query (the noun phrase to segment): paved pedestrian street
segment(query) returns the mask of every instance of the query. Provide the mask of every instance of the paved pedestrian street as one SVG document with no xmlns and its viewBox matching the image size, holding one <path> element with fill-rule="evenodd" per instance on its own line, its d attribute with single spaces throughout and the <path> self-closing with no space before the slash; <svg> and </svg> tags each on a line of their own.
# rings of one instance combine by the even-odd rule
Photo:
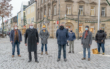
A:
<svg viewBox="0 0 110 69">
<path fill-rule="evenodd" d="M 69 49 L 69 47 L 68 45 L 66 49 L 67 55 L 67 62 L 64 62 L 63 57 L 63 56 L 62 54 L 62 58 L 60 62 L 57 62 L 58 48 L 57 44 L 57 40 L 55 39 L 49 39 L 48 42 L 48 51 L 49 55 L 45 55 L 45 52 L 44 55 L 40 55 L 41 51 L 41 45 L 39 42 L 38 49 L 38 57 L 39 63 L 35 63 L 34 56 L 33 52 L 32 55 L 33 57 L 32 62 L 28 63 L 28 55 L 27 46 L 25 46 L 24 41 L 24 37 L 22 42 L 22 44 L 21 42 L 20 49 L 21 57 L 19 57 L 17 56 L 17 52 L 15 52 L 15 57 L 13 58 L 11 57 L 12 51 L 12 46 L 10 42 L 9 43 L 9 38 L 0 38 L 0 69 L 110 69 L 110 39 L 106 40 L 105 49 L 106 52 L 105 55 L 99 54 L 100 55 L 96 55 L 92 54 L 92 49 L 91 52 L 91 61 L 87 61 L 87 59 L 85 60 L 81 60 L 81 59 L 83 56 L 83 50 L 81 45 L 81 41 L 79 40 L 75 40 L 75 46 L 74 48 L 75 52 L 73 55 L 72 53 L 70 54 L 68 53 Z M 91 49 L 96 48 L 97 48 L 97 45 L 94 40 L 93 43 L 91 47 Z M 63 54 L 63 50 L 62 53 Z"/>
</svg>

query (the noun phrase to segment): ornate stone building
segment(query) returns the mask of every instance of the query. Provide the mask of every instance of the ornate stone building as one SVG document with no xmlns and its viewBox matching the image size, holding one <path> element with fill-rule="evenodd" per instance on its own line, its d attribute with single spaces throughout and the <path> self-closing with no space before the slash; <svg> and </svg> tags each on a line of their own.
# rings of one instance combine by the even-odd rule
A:
<svg viewBox="0 0 110 69">
<path fill-rule="evenodd" d="M 58 26 L 57 22 L 59 19 L 59 15 L 60 17 L 60 23 L 64 24 L 65 27 L 69 27 L 69 29 L 72 29 L 76 34 L 77 37 L 78 33 L 78 11 L 79 13 L 79 36 L 81 37 L 83 32 L 84 32 L 86 24 L 87 25 L 89 25 L 90 29 L 90 30 L 93 34 L 93 38 L 94 37 L 97 31 L 97 27 L 98 15 L 98 0 L 37 0 L 37 20 L 39 23 L 38 22 L 37 27 L 38 31 L 40 31 L 43 24 L 45 24 L 50 34 L 50 37 L 55 37 L 56 35 L 56 29 L 57 31 L 59 24 Z M 110 37 L 110 26 L 109 28 L 110 24 L 110 14 L 109 10 L 110 12 L 110 7 L 107 3 L 106 0 L 101 0 L 100 7 L 100 28 L 104 28 L 103 29 L 108 32 L 107 33 L 108 36 L 106 37 Z M 44 19 L 44 15 L 46 16 Z"/>
</svg>

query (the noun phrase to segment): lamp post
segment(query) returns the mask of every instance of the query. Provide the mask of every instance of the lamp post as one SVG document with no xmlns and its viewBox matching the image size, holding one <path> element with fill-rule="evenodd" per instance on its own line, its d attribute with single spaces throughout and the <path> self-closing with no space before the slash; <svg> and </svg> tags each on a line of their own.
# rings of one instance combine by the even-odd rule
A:
<svg viewBox="0 0 110 69">
<path fill-rule="evenodd" d="M 60 0 L 59 1 L 59 27 L 60 25 Z"/>
<path fill-rule="evenodd" d="M 98 31 L 100 27 L 100 0 L 98 0 Z"/>
<path fill-rule="evenodd" d="M 78 12 L 78 41 L 79 39 L 79 21 L 80 9 Z"/>
</svg>

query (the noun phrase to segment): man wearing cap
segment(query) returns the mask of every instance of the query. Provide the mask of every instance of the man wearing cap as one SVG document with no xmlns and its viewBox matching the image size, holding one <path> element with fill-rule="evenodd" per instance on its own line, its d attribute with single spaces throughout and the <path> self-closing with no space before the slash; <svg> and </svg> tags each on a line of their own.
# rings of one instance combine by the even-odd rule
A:
<svg viewBox="0 0 110 69">
<path fill-rule="evenodd" d="M 46 26 L 44 24 L 41 31 L 40 30 L 40 35 L 39 35 L 41 39 L 41 45 L 42 43 L 41 50 L 41 55 L 43 55 L 43 48 L 45 44 L 45 54 L 48 55 L 47 49 L 47 45 L 49 36 L 49 32 L 46 30 Z"/>
<path fill-rule="evenodd" d="M 66 62 L 67 61 L 66 56 L 66 45 L 68 37 L 68 33 L 67 29 L 65 29 L 63 24 L 62 23 L 56 33 L 57 42 L 58 46 L 58 57 L 57 61 L 59 62 L 61 58 L 61 50 L 63 47 L 63 53 L 64 61 Z"/>
<path fill-rule="evenodd" d="M 39 39 L 37 29 L 36 30 L 33 26 L 33 24 L 30 24 L 28 29 L 26 30 L 25 39 L 25 45 L 27 46 L 28 45 L 29 59 L 28 63 L 29 62 L 33 61 L 32 60 L 32 57 L 31 52 L 34 52 L 35 63 L 36 61 L 38 64 L 37 51 L 37 46 L 39 42 Z M 28 43 L 27 41 L 28 38 Z"/>
<path fill-rule="evenodd" d="M 89 26 L 86 26 L 85 28 L 85 32 L 84 30 L 83 35 L 81 39 L 81 43 L 83 46 L 83 56 L 82 60 L 85 60 L 86 58 L 86 47 L 88 51 L 88 61 L 90 61 L 90 49 L 92 42 L 92 34 L 89 30 Z"/>
</svg>

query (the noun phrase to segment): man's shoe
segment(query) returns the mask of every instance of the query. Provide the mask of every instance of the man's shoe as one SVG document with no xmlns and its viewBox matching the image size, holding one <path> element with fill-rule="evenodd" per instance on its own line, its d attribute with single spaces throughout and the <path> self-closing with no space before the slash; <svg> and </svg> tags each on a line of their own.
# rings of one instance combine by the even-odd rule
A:
<svg viewBox="0 0 110 69">
<path fill-rule="evenodd" d="M 31 62 L 31 60 L 30 60 L 27 62 Z"/>
<path fill-rule="evenodd" d="M 104 55 L 104 53 L 101 54 Z"/>
<path fill-rule="evenodd" d="M 18 55 L 18 57 L 21 57 L 21 55 Z"/>
<path fill-rule="evenodd" d="M 70 51 L 67 53 L 71 53 L 71 51 Z"/>
<path fill-rule="evenodd" d="M 35 62 L 39 63 L 38 59 L 37 61 L 36 59 Z"/>
<path fill-rule="evenodd" d="M 41 52 L 41 55 L 43 55 L 43 52 Z"/>
<path fill-rule="evenodd" d="M 45 52 L 46 55 L 49 55 L 47 54 L 49 53 Z"/>
<path fill-rule="evenodd" d="M 90 61 L 90 58 L 88 58 L 88 61 Z"/>
<path fill-rule="evenodd" d="M 67 60 L 68 59 L 64 59 L 65 63 Z"/>
<path fill-rule="evenodd" d="M 61 61 L 59 60 L 61 59 L 57 59 L 57 62 Z"/>
<path fill-rule="evenodd" d="M 12 55 L 12 57 L 13 59 L 14 55 Z"/>
<path fill-rule="evenodd" d="M 85 60 L 87 58 L 82 58 L 82 60 Z"/>
</svg>

